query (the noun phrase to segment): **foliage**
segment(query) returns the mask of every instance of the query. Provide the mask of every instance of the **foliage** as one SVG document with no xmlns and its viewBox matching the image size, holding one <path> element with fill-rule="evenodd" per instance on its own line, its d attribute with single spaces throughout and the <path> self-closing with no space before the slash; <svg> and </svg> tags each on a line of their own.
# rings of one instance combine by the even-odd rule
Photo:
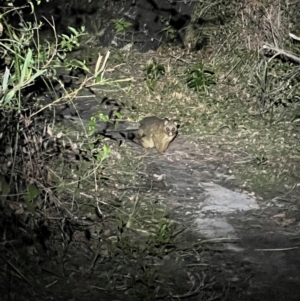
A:
<svg viewBox="0 0 300 301">
<path fill-rule="evenodd" d="M 15 8 L 10 11 L 19 16 L 22 27 L 17 31 L 9 22 L 9 14 L 3 14 L 0 16 L 2 21 L 4 38 L 0 39 L 0 52 L 5 61 L 6 66 L 3 78 L 2 86 L 0 89 L 0 105 L 3 107 L 18 107 L 19 112 L 22 108 L 22 90 L 23 90 L 35 84 L 33 83 L 40 79 L 46 83 L 54 79 L 55 81 L 55 71 L 54 67 L 61 65 L 61 60 L 65 59 L 67 52 L 71 51 L 73 47 L 79 45 L 78 38 L 84 34 L 84 26 L 78 31 L 73 28 L 69 27 L 72 34 L 69 36 L 65 34 L 57 37 L 54 25 L 51 25 L 54 31 L 56 40 L 56 44 L 52 44 L 48 43 L 44 46 L 40 41 L 39 32 L 43 25 L 40 21 L 39 23 L 26 22 L 17 8 Z M 71 67 L 78 67 L 78 61 L 73 60 L 71 64 L 67 59 L 65 63 Z"/>
<path fill-rule="evenodd" d="M 85 28 L 86 27 L 82 26 L 79 31 L 74 28 L 70 27 L 68 27 L 72 34 L 68 36 L 69 35 L 62 34 L 58 37 L 61 37 L 61 40 L 60 45 L 62 49 L 63 50 L 67 49 L 68 51 L 72 51 L 74 46 L 77 47 L 79 47 L 79 42 L 78 38 L 83 35 L 85 34 Z M 66 52 L 63 53 L 66 54 Z"/>
<path fill-rule="evenodd" d="M 129 29 L 132 25 L 131 23 L 127 21 L 123 18 L 119 18 L 121 19 L 113 19 L 112 22 L 114 24 L 116 32 L 123 32 Z"/>
<path fill-rule="evenodd" d="M 300 101 L 299 97 L 300 89 L 300 73 L 297 61 L 297 58 L 300 63 L 300 57 L 297 57 L 297 54 L 290 51 L 277 49 L 278 53 L 270 58 L 263 57 L 257 64 L 255 71 L 249 82 L 249 89 L 252 95 L 256 97 L 256 101 L 261 117 L 270 123 L 277 122 L 288 119 L 290 121 L 297 119 Z"/>
<path fill-rule="evenodd" d="M 170 24 L 169 20 L 166 19 L 161 17 L 160 21 L 164 24 L 164 26 L 163 30 L 167 35 L 168 40 L 172 42 L 173 40 L 174 42 L 178 34 L 176 29 Z"/>
<path fill-rule="evenodd" d="M 48 170 L 42 172 L 40 168 L 34 167 L 44 164 L 47 146 L 51 147 L 58 142 L 59 137 L 54 135 L 50 126 L 36 132 L 33 116 L 38 116 L 40 112 L 64 99 L 72 100 L 83 86 L 97 84 L 100 77 L 103 83 L 105 67 L 109 54 L 108 52 L 103 62 L 103 57 L 99 55 L 95 70 L 90 77 L 86 77 L 80 87 L 73 91 L 67 91 L 56 73 L 57 67 L 63 67 L 67 70 L 81 69 L 91 73 L 85 62 L 66 56 L 69 52 L 80 45 L 80 39 L 86 32 L 83 26 L 78 30 L 69 26 L 70 34 L 57 34 L 55 24 L 47 21 L 53 32 L 53 42 L 44 41 L 40 35 L 40 31 L 44 24 L 40 21 L 31 22 L 24 19 L 23 7 L 15 7 L 11 5 L 8 10 L 0 15 L 2 34 L 0 42 L 0 50 L 3 78 L 0 88 L 0 116 L 2 117 L 0 125 L 0 144 L 1 154 L 11 149 L 11 164 L 5 170 L 6 177 L 1 180 L 9 187 L 9 193 L 25 194 L 23 199 L 28 209 L 34 214 L 35 208 L 34 203 L 38 197 L 43 198 L 46 192 L 46 187 L 53 184 L 49 179 L 45 182 L 41 179 Z M 57 99 L 52 103 L 40 108 L 36 105 L 34 97 L 38 96 L 38 89 L 41 85 L 50 92 L 52 88 Z M 90 150 L 93 154 L 98 165 L 109 157 L 110 149 L 105 145 L 98 151 L 90 140 Z M 53 87 L 58 84 L 63 96 L 58 97 Z M 6 165 L 5 158 L 0 157 L 0 165 Z M 17 28 L 13 25 L 18 17 L 20 27 Z M 19 161 L 18 157 L 22 157 L 24 164 L 16 163 Z M 30 169 L 26 164 L 27 159 L 30 163 Z M 11 186 L 13 181 L 19 184 Z M 53 158 L 59 154 L 55 152 Z M 30 7 L 34 10 L 34 6 Z M 105 118 L 104 114 L 101 118 Z"/>
<path fill-rule="evenodd" d="M 145 70 L 147 75 L 147 79 L 156 80 L 158 79 L 160 75 L 164 75 L 165 73 L 165 69 L 163 65 L 158 64 L 156 60 L 154 58 L 153 63 L 152 63 L 147 66 L 146 66 L 144 70 Z"/>
<path fill-rule="evenodd" d="M 171 25 L 167 24 L 164 28 L 163 30 L 166 32 L 168 37 L 170 41 L 174 41 L 175 40 L 177 36 L 177 32 Z"/>
<path fill-rule="evenodd" d="M 163 65 L 156 63 L 158 62 L 154 59 L 153 58 L 153 63 L 150 64 L 144 68 L 144 71 L 146 71 L 146 80 L 148 88 L 152 91 L 155 89 L 155 85 L 160 76 L 165 74 L 165 69 Z"/>
<path fill-rule="evenodd" d="M 215 72 L 210 68 L 205 67 L 202 63 L 198 63 L 198 64 L 192 67 L 187 70 L 187 77 L 186 81 L 188 87 L 196 90 L 197 92 L 202 91 L 206 91 L 208 86 L 216 84 L 215 78 L 214 76 Z"/>
</svg>

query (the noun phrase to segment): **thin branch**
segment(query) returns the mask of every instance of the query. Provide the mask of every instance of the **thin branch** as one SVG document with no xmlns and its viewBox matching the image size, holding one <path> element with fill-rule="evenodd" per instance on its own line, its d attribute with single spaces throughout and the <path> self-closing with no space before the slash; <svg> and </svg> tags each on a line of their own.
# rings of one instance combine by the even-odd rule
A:
<svg viewBox="0 0 300 301">
<path fill-rule="evenodd" d="M 300 37 L 296 36 L 295 34 L 289 33 L 289 37 L 295 40 L 300 41 Z"/>
<path fill-rule="evenodd" d="M 271 60 L 275 57 L 279 55 L 283 55 L 289 58 L 298 63 L 300 63 L 300 57 L 298 57 L 293 53 L 289 51 L 281 49 L 275 46 L 273 46 L 269 44 L 265 44 L 264 46 L 263 44 L 263 49 L 268 49 L 273 51 L 277 53 L 269 60 Z"/>
</svg>

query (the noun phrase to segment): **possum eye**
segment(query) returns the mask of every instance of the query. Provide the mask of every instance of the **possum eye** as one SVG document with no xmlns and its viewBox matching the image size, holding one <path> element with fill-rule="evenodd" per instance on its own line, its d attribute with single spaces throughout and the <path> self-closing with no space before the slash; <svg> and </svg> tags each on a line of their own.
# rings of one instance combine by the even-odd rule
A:
<svg viewBox="0 0 300 301">
<path fill-rule="evenodd" d="M 169 134 L 170 130 L 169 127 L 166 127 L 166 132 L 168 132 Z"/>
</svg>

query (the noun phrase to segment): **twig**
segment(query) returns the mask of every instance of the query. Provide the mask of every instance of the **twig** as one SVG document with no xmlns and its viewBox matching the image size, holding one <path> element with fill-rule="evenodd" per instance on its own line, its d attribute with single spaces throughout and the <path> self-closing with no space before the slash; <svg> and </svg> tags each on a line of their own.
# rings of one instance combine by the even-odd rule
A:
<svg viewBox="0 0 300 301">
<path fill-rule="evenodd" d="M 254 249 L 254 251 L 265 251 L 269 252 L 269 251 L 273 252 L 274 250 L 274 252 L 281 251 L 285 251 L 292 250 L 300 248 L 298 246 L 296 247 L 285 248 L 273 249 Z"/>
<path fill-rule="evenodd" d="M 296 36 L 295 34 L 289 33 L 289 37 L 295 40 L 300 41 L 300 37 Z"/>
<path fill-rule="evenodd" d="M 293 53 L 286 50 L 280 49 L 278 47 L 270 45 L 271 44 L 265 44 L 264 46 L 263 44 L 263 49 L 269 49 L 277 53 L 268 61 L 270 61 L 274 58 L 279 55 L 283 55 L 293 60 L 298 63 L 300 63 L 300 58 L 293 54 Z"/>
<path fill-rule="evenodd" d="M 19 269 L 16 269 L 18 268 L 13 265 L 15 264 L 13 264 L 9 261 L 6 262 L 14 269 L 14 271 L 22 278 L 33 288 L 34 288 L 34 287 L 30 281 L 25 277 Z"/>
<path fill-rule="evenodd" d="M 297 186 L 297 184 L 295 184 L 290 190 L 281 196 L 274 197 L 271 201 L 272 202 L 282 199 L 289 195 Z"/>
</svg>

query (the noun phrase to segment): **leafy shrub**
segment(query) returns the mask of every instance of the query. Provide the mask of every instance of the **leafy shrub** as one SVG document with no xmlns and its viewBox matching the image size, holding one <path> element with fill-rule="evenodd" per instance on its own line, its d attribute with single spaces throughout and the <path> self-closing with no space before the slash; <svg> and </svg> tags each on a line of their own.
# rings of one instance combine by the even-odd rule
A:
<svg viewBox="0 0 300 301">
<path fill-rule="evenodd" d="M 207 87 L 211 85 L 215 85 L 216 83 L 214 74 L 215 74 L 213 70 L 210 68 L 205 67 L 202 63 L 198 63 L 198 64 L 192 67 L 187 70 L 187 77 L 186 81 L 188 87 L 194 89 L 198 92 L 203 90 L 206 91 Z"/>
</svg>

